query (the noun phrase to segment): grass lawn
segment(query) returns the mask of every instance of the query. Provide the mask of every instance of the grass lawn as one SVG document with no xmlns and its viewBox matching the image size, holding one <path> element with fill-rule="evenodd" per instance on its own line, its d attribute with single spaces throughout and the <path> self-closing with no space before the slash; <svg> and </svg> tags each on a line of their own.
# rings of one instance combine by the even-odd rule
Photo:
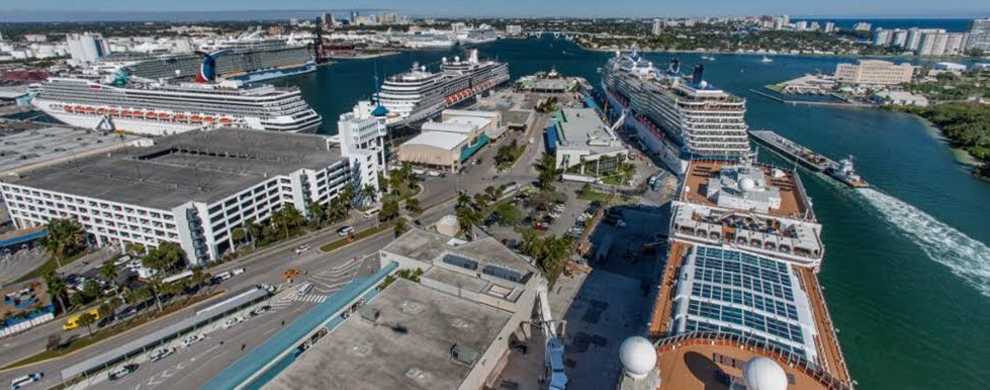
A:
<svg viewBox="0 0 990 390">
<path fill-rule="evenodd" d="M 55 270 L 58 268 L 58 264 L 53 257 L 49 257 L 43 264 L 27 274 L 16 280 L 14 283 L 20 283 L 37 277 L 41 277 L 49 271 Z M 63 266 L 71 263 L 86 255 L 89 252 L 82 252 L 67 259 L 62 262 Z"/>
<path fill-rule="evenodd" d="M 578 194 L 578 199 L 579 199 L 591 202 L 597 201 L 603 204 L 608 204 L 611 198 L 611 194 L 592 189 L 588 191 L 580 191 Z"/>
<path fill-rule="evenodd" d="M 389 223 L 380 224 L 374 227 L 360 231 L 348 238 L 344 238 L 330 243 L 320 247 L 320 250 L 324 252 L 330 252 L 340 248 L 346 245 L 374 235 L 386 230 L 392 227 L 393 223 L 389 222 Z"/>
</svg>

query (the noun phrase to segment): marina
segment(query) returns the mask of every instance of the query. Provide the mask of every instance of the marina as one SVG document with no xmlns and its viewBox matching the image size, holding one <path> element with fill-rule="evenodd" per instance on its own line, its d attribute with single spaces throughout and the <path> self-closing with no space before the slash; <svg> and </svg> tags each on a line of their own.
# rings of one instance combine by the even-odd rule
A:
<svg viewBox="0 0 990 390">
<path fill-rule="evenodd" d="M 794 142 L 770 130 L 754 130 L 749 132 L 754 141 L 767 147 L 772 151 L 783 157 L 796 162 L 802 166 L 814 172 L 821 172 L 834 179 L 852 188 L 868 188 L 869 184 L 855 172 L 852 155 L 837 162 L 808 148 Z"/>
</svg>

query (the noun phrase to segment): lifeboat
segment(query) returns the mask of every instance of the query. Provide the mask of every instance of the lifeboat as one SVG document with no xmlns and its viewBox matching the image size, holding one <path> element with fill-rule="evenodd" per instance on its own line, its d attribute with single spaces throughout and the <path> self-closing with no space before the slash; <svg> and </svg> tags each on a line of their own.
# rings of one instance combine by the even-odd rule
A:
<svg viewBox="0 0 990 390">
<path fill-rule="evenodd" d="M 158 113 L 158 119 L 161 120 L 170 120 L 171 118 L 171 114 L 163 112 L 159 112 L 161 113 Z"/>
<path fill-rule="evenodd" d="M 215 118 L 211 116 L 204 116 L 203 120 L 207 123 L 213 123 L 215 120 Z"/>
<path fill-rule="evenodd" d="M 199 115 L 192 115 L 190 119 L 192 122 L 196 122 L 197 123 L 202 122 L 202 117 Z"/>
<path fill-rule="evenodd" d="M 174 120 L 177 121 L 185 122 L 188 121 L 188 116 L 184 114 L 177 114 L 174 116 Z"/>
<path fill-rule="evenodd" d="M 157 114 L 155 112 L 149 111 L 144 114 L 145 119 L 155 119 Z"/>
<path fill-rule="evenodd" d="M 115 117 L 119 116 L 119 111 L 116 109 L 109 109 L 108 112 L 111 116 Z"/>
<path fill-rule="evenodd" d="M 97 109 L 96 112 L 98 115 L 104 115 L 107 113 L 107 109 L 103 107 L 101 107 Z"/>
<path fill-rule="evenodd" d="M 231 118 L 227 117 L 224 117 L 220 119 L 220 123 L 224 124 L 228 124 L 232 123 L 233 120 Z"/>
<path fill-rule="evenodd" d="M 96 111 L 95 108 L 87 106 L 87 107 L 84 108 L 84 112 L 91 114 L 95 112 Z"/>
<path fill-rule="evenodd" d="M 65 105 L 63 109 L 64 111 L 70 113 L 74 112 L 74 106 L 70 105 Z"/>
</svg>

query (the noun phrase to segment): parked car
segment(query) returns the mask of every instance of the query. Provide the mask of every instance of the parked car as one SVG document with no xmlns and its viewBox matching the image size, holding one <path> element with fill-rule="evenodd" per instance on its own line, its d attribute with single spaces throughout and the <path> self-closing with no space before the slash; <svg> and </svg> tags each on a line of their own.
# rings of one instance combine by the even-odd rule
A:
<svg viewBox="0 0 990 390">
<path fill-rule="evenodd" d="M 312 248 L 308 245 L 301 245 L 295 249 L 295 254 L 298 255 L 299 255 L 306 252 L 310 250 Z"/>
<path fill-rule="evenodd" d="M 198 334 L 190 336 L 189 336 L 183 339 L 182 343 L 183 347 L 188 347 L 200 341 L 205 340 L 206 336 L 202 334 Z"/>
<path fill-rule="evenodd" d="M 138 364 L 127 364 L 109 372 L 108 376 L 110 380 L 115 380 L 120 379 L 134 372 L 138 368 Z"/>
</svg>

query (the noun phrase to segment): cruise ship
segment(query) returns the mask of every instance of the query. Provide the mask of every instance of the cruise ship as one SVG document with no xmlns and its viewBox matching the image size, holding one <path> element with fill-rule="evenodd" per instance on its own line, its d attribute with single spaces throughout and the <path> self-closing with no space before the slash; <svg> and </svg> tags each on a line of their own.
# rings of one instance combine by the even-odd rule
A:
<svg viewBox="0 0 990 390">
<path fill-rule="evenodd" d="M 671 221 L 666 233 L 668 240 L 666 256 L 646 335 L 629 338 L 620 348 L 620 358 L 625 370 L 617 389 L 703 390 L 708 389 L 783 389 L 852 390 L 856 384 L 849 372 L 817 275 L 825 255 L 820 225 L 797 172 L 751 161 L 745 157 L 738 160 L 690 160 L 676 197 L 671 203 Z"/>
<path fill-rule="evenodd" d="M 377 94 L 377 101 L 389 111 L 387 121 L 389 126 L 401 126 L 419 122 L 437 115 L 440 111 L 493 88 L 509 80 L 508 64 L 489 60 L 480 61 L 476 50 L 471 50 L 469 58 L 462 60 L 457 56 L 450 62 L 446 57 L 442 60 L 440 72 L 431 72 L 424 66 L 414 63 L 411 70 L 400 74 L 394 75 L 385 80 Z"/>
<path fill-rule="evenodd" d="M 746 100 L 714 87 L 703 79 L 704 66 L 698 64 L 689 78 L 681 74 L 679 62 L 675 59 L 666 70 L 661 70 L 635 52 L 625 54 L 617 53 L 602 69 L 602 86 L 610 106 L 618 110 L 629 110 L 627 117 L 634 119 L 628 124 L 635 128 L 643 147 L 656 155 L 678 175 L 682 175 L 686 170 L 689 161 L 698 159 L 737 160 L 750 154 L 745 118 Z"/>
<path fill-rule="evenodd" d="M 298 89 L 284 89 L 266 85 L 248 85 L 231 81 L 200 83 L 167 83 L 124 81 L 108 83 L 78 78 L 51 78 L 41 84 L 31 104 L 60 121 L 72 126 L 148 135 L 167 135 L 212 126 L 238 127 L 261 130 L 293 132 L 316 132 L 323 120 L 303 99 Z"/>
</svg>

